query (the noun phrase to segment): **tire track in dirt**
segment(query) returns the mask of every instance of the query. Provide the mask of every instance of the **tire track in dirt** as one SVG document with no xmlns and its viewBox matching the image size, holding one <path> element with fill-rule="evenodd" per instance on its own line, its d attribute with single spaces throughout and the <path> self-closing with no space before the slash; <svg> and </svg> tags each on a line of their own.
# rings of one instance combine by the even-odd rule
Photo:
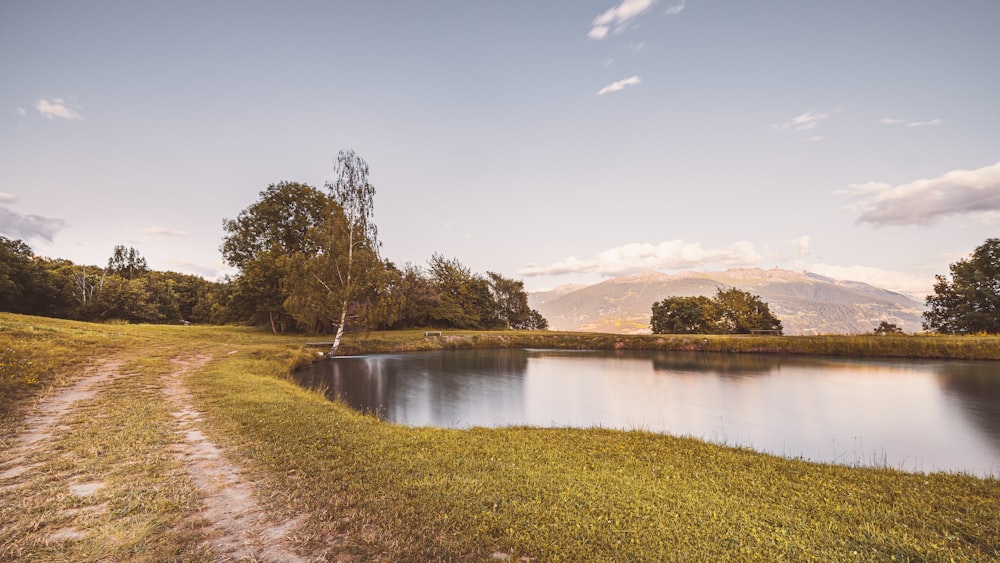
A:
<svg viewBox="0 0 1000 563">
<path fill-rule="evenodd" d="M 3 482 L 17 477 L 38 466 L 27 461 L 34 454 L 44 450 L 44 444 L 51 442 L 59 421 L 73 412 L 73 407 L 76 403 L 93 398 L 98 393 L 97 385 L 107 382 L 118 376 L 123 360 L 115 358 L 108 358 L 99 361 L 96 365 L 86 369 L 81 378 L 68 387 L 57 390 L 51 395 L 40 400 L 23 421 L 24 430 L 15 437 L 11 448 L 4 456 L 8 458 L 0 463 L 0 486 L 4 486 Z M 6 487 L 17 487 L 19 483 L 15 483 Z"/>
<path fill-rule="evenodd" d="M 216 531 L 208 541 L 213 553 L 224 560 L 240 560 L 286 562 L 306 562 L 310 560 L 296 554 L 287 545 L 289 537 L 303 519 L 301 515 L 285 522 L 274 523 L 256 501 L 253 484 L 243 479 L 238 466 L 228 461 L 221 450 L 206 437 L 199 427 L 203 415 L 192 407 L 192 398 L 181 380 L 188 371 L 202 367 L 211 360 L 211 356 L 201 355 L 188 358 L 173 358 L 175 367 L 164 381 L 163 394 L 171 406 L 179 439 L 175 447 L 175 453 L 188 470 L 189 476 L 203 495 L 204 506 L 201 516 L 209 522 Z"/>
</svg>

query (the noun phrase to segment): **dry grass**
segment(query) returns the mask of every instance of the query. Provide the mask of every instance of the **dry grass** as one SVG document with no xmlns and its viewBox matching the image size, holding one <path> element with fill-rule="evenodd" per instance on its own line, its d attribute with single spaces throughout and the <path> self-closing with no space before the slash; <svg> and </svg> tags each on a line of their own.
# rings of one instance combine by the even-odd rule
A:
<svg viewBox="0 0 1000 563">
<path fill-rule="evenodd" d="M 300 552 L 334 560 L 490 560 L 491 555 L 554 561 L 603 560 L 825 560 L 976 561 L 1000 559 L 1000 481 L 966 475 L 914 473 L 805 463 L 693 440 L 640 432 L 520 428 L 457 430 L 403 427 L 384 423 L 293 385 L 286 376 L 291 365 L 308 361 L 316 351 L 302 352 L 305 339 L 277 337 L 245 328 L 100 326 L 0 314 L 0 348 L 9 347 L 17 361 L 54 366 L 57 376 L 39 372 L 37 383 L 20 383 L 11 400 L 18 406 L 50 385 L 73 380 L 81 364 L 109 355 L 130 359 L 94 398 L 82 401 L 43 450 L 34 453 L 27 487 L 0 488 L 0 560 L 205 560 L 214 557 L 204 549 L 205 523 L 198 518 L 201 497 L 175 458 L 163 453 L 174 440 L 160 387 L 171 357 L 206 352 L 217 358 L 183 380 L 204 420 L 204 432 L 242 464 L 246 478 L 257 485 L 259 500 L 279 520 L 300 514 L 294 545 Z M 441 339 L 414 333 L 355 335 L 348 343 L 353 352 L 479 346 L 623 347 L 727 351 L 779 347 L 787 353 L 815 350 L 831 355 L 836 338 L 625 337 L 600 335 L 445 332 Z M 919 348 L 946 358 L 956 351 L 978 353 L 999 341 L 925 338 L 844 337 L 841 344 L 876 355 Z M 7 416 L 18 423 L 21 410 Z"/>
</svg>

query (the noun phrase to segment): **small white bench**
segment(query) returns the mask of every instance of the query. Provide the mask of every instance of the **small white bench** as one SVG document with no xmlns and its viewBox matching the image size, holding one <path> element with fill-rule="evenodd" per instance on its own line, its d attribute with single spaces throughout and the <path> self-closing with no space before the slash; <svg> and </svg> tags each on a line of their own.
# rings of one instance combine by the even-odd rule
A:
<svg viewBox="0 0 1000 563">
<path fill-rule="evenodd" d="M 434 336 L 439 337 L 442 335 L 441 331 L 425 331 L 424 334 L 425 337 L 429 337 Z"/>
</svg>

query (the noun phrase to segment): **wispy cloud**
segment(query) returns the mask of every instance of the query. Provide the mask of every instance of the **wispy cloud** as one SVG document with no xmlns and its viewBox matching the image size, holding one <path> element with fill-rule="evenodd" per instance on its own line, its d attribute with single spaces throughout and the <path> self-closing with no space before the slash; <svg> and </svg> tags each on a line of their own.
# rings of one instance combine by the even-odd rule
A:
<svg viewBox="0 0 1000 563">
<path fill-rule="evenodd" d="M 65 221 L 61 219 L 43 217 L 35 215 L 22 215 L 8 209 L 0 207 L 0 233 L 14 238 L 25 239 L 41 239 L 52 242 L 54 235 L 65 225 Z M 3 194 L 8 196 L 11 194 Z"/>
<path fill-rule="evenodd" d="M 920 121 L 897 118 L 880 118 L 879 123 L 887 125 L 898 125 L 913 128 L 913 127 L 936 126 L 943 124 L 943 119 L 937 118 L 925 121 Z"/>
<path fill-rule="evenodd" d="M 4 192 L 0 192 L 0 204 L 13 203 L 17 201 L 17 197 L 13 194 L 8 193 Z"/>
<path fill-rule="evenodd" d="M 630 243 L 600 252 L 594 260 L 580 260 L 573 256 L 548 266 L 528 265 L 519 271 L 518 275 L 529 277 L 547 275 L 553 276 L 586 273 L 594 273 L 608 276 L 612 276 L 638 272 L 651 269 L 680 269 L 713 266 L 748 266 L 758 264 L 761 258 L 750 242 L 738 241 L 726 248 L 716 249 L 705 249 L 698 243 L 689 243 L 682 240 L 672 240 L 658 244 L 644 243 Z"/>
<path fill-rule="evenodd" d="M 953 170 L 935 178 L 917 180 L 913 182 L 895 186 L 885 183 L 872 182 L 852 185 L 838 193 L 854 199 L 850 209 L 859 214 L 858 222 L 882 226 L 928 225 L 942 218 L 963 215 L 980 215 L 1000 211 L 1000 161 L 992 165 L 974 170 Z"/>
<path fill-rule="evenodd" d="M 190 231 L 184 230 L 175 230 L 163 228 L 155 225 L 143 229 L 143 233 L 147 235 L 156 236 L 181 237 L 186 237 L 190 235 Z"/>
<path fill-rule="evenodd" d="M 816 129 L 820 123 L 831 115 L 831 112 L 819 112 L 811 111 L 796 116 L 788 120 L 770 125 L 771 129 L 778 132 L 791 130 L 800 131 L 807 131 Z"/>
<path fill-rule="evenodd" d="M 588 37 L 595 40 L 603 40 L 612 30 L 616 33 L 621 33 L 633 19 L 647 10 L 653 5 L 654 0 L 623 0 L 620 4 L 607 10 L 595 18 L 592 23 L 592 27 L 588 33 Z"/>
<path fill-rule="evenodd" d="M 83 121 L 83 117 L 79 112 L 79 106 L 69 104 L 61 98 L 55 98 L 51 100 L 40 99 L 35 102 L 35 107 L 38 112 L 49 119 L 61 118 L 62 119 Z"/>
<path fill-rule="evenodd" d="M 686 5 L 686 0 L 681 0 L 680 2 L 667 8 L 665 13 L 668 15 L 676 15 L 685 9 Z"/>
<path fill-rule="evenodd" d="M 598 96 L 613 92 L 619 91 L 629 86 L 632 86 L 640 84 L 641 80 L 639 76 L 631 76 L 631 77 L 621 80 L 615 82 L 605 86 L 599 90 L 597 94 Z"/>
<path fill-rule="evenodd" d="M 25 108 L 18 106 L 16 109 L 17 114 L 22 117 L 27 115 L 27 111 Z"/>
</svg>

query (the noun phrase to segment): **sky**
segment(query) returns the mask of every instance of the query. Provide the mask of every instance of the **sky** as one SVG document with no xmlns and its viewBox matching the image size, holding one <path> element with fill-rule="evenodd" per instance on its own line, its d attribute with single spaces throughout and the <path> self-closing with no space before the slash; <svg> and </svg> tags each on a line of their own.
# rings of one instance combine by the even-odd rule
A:
<svg viewBox="0 0 1000 563">
<path fill-rule="evenodd" d="M 995 0 L 805 0 L 355 1 L 89 1 L 1 0 L 0 13 L 0 235 L 26 241 L 38 255 L 104 266 L 116 245 L 134 246 L 153 268 L 217 278 L 235 273 L 222 259 L 223 220 L 234 218 L 273 183 L 296 180 L 320 188 L 333 179 L 337 152 L 352 148 L 368 162 L 383 256 L 397 264 L 425 265 L 434 253 L 458 260 L 475 272 L 495 271 L 539 290 L 644 271 L 713 271 L 736 267 L 783 268 L 868 283 L 920 297 L 931 292 L 935 276 L 1000 232 L 1000 3 Z"/>
</svg>

